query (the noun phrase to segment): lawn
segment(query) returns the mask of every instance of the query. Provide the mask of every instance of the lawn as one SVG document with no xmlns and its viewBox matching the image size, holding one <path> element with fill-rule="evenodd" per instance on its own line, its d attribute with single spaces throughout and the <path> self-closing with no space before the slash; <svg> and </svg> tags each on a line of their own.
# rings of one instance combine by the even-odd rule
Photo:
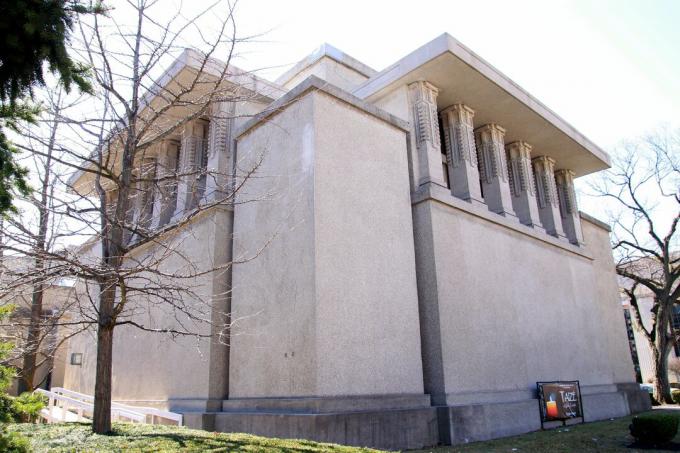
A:
<svg viewBox="0 0 680 453">
<path fill-rule="evenodd" d="M 9 429 L 28 437 L 35 452 L 135 452 L 264 452 L 299 453 L 329 452 L 346 453 L 375 452 L 376 450 L 357 448 L 299 440 L 286 440 L 260 437 L 243 434 L 230 434 L 216 433 L 171 426 L 149 425 L 120 423 L 114 424 L 115 435 L 106 436 L 91 434 L 90 424 L 74 423 L 48 425 L 14 424 Z"/>
<path fill-rule="evenodd" d="M 506 438 L 451 447 L 444 447 L 422 450 L 421 453 L 427 452 L 440 453 L 515 453 L 525 452 L 574 453 L 584 453 L 593 452 L 602 453 L 619 452 L 619 453 L 680 451 L 680 435 L 676 436 L 674 442 L 669 449 L 661 450 L 636 448 L 631 446 L 633 439 L 629 434 L 628 426 L 632 417 L 624 417 L 619 419 L 575 425 L 564 428 L 542 431 Z M 676 414 L 680 415 L 680 411 L 659 409 L 654 411 Z"/>
<path fill-rule="evenodd" d="M 376 452 L 377 450 L 358 448 L 300 440 L 284 440 L 240 434 L 215 433 L 178 427 L 119 423 L 114 425 L 115 435 L 105 436 L 91 434 L 89 424 L 70 423 L 49 425 L 15 424 L 8 428 L 29 438 L 35 452 L 116 452 L 123 451 L 146 452 L 227 452 L 279 452 L 283 453 L 306 452 L 332 452 L 343 453 Z M 627 432 L 632 416 L 619 419 L 590 423 L 543 431 L 507 438 L 450 447 L 433 448 L 411 453 L 431 452 L 436 453 L 500 453 L 539 452 L 559 453 L 590 452 L 606 453 L 615 452 L 661 452 L 670 450 L 654 450 L 631 447 L 633 439 Z M 675 451 L 680 451 L 680 436 L 676 436 L 675 443 L 670 447 Z M 679 410 L 659 409 L 654 411 L 680 414 Z"/>
</svg>

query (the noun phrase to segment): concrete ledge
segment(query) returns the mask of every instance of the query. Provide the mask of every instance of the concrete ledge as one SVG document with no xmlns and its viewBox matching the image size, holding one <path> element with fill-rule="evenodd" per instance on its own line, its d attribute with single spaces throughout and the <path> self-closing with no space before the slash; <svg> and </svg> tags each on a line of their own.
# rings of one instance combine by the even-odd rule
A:
<svg viewBox="0 0 680 453">
<path fill-rule="evenodd" d="M 283 74 L 276 79 L 275 83 L 279 85 L 284 85 L 294 77 L 307 68 L 323 58 L 327 57 L 351 69 L 356 72 L 369 78 L 377 74 L 377 71 L 343 52 L 328 43 L 324 43 L 312 53 L 297 63 Z"/>
<path fill-rule="evenodd" d="M 211 412 L 220 411 L 222 406 L 222 400 L 214 399 L 168 399 L 168 407 L 170 411 L 177 412 Z"/>
<path fill-rule="evenodd" d="M 592 256 L 584 247 L 579 247 L 570 243 L 565 239 L 559 239 L 546 233 L 542 230 L 534 229 L 519 222 L 516 217 L 510 218 L 489 211 L 486 204 L 473 204 L 453 196 L 449 189 L 432 183 L 421 185 L 411 196 L 413 205 L 428 201 L 435 201 L 450 207 L 494 223 L 543 242 L 552 245 L 590 260 L 594 260 Z"/>
<path fill-rule="evenodd" d="M 347 445 L 385 449 L 411 449 L 428 447 L 438 444 L 438 432 L 436 408 L 429 408 L 364 412 L 342 412 L 330 414 L 300 414 L 223 412 L 215 414 L 214 430 L 224 432 L 243 432 L 259 435 L 283 438 L 302 438 L 322 442 L 329 442 Z"/>
<path fill-rule="evenodd" d="M 444 444 L 452 445 L 520 434 L 537 430 L 541 428 L 538 402 L 535 398 L 516 402 L 480 404 L 471 405 L 438 407 L 440 442 Z"/>
<path fill-rule="evenodd" d="M 266 120 L 280 112 L 290 104 L 310 91 L 317 90 L 322 92 L 348 104 L 361 111 L 377 118 L 393 126 L 406 132 L 410 131 L 410 124 L 403 120 L 380 109 L 369 103 L 364 101 L 318 77 L 314 76 L 310 76 L 296 86 L 283 96 L 266 107 L 264 111 L 256 115 L 240 127 L 233 136 L 238 140 L 242 136 L 261 124 Z"/>
<path fill-rule="evenodd" d="M 493 402 L 488 401 L 495 392 L 484 392 L 472 394 L 447 394 L 447 400 L 466 400 L 475 397 L 484 399 L 483 403 L 461 404 L 437 407 L 439 424 L 440 442 L 444 444 L 458 444 L 486 440 L 520 434 L 541 429 L 539 405 L 534 391 L 510 391 L 508 392 L 496 392 L 497 399 Z M 582 386 L 582 396 L 584 415 L 584 421 L 588 422 L 624 416 L 649 409 L 649 397 L 634 383 Z M 513 401 L 507 401 L 508 398 L 534 394 L 529 398 Z M 546 423 L 545 428 L 560 427 L 561 423 Z M 576 421 L 568 421 L 567 424 L 572 424 Z"/>
<path fill-rule="evenodd" d="M 641 389 L 637 383 L 617 384 L 619 391 L 623 393 L 627 402 L 629 413 L 633 414 L 650 410 L 652 409 L 650 394 L 646 391 Z"/>
<path fill-rule="evenodd" d="M 625 395 L 621 392 L 609 392 L 611 393 L 587 394 L 582 394 L 584 417 L 586 422 L 601 420 L 625 416 L 629 414 L 628 406 Z"/>
<path fill-rule="evenodd" d="M 405 395 L 384 395 L 329 397 L 272 398 L 247 398 L 223 400 L 222 407 L 223 412 L 259 412 L 282 413 L 302 413 L 311 414 L 368 411 L 426 408 L 430 407 L 430 396 L 422 394 L 407 394 Z"/>
<path fill-rule="evenodd" d="M 215 417 L 216 413 L 196 412 L 183 412 L 183 424 L 187 427 L 193 429 L 201 429 L 209 431 L 214 431 L 215 421 Z"/>
<path fill-rule="evenodd" d="M 582 211 L 579 211 L 580 218 L 611 233 L 611 226 L 603 221 L 600 220 Z"/>
</svg>

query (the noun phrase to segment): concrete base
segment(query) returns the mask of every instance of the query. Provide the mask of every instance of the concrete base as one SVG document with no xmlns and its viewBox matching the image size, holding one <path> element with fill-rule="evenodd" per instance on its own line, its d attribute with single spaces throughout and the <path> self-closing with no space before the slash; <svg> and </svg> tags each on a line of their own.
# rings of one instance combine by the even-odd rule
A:
<svg viewBox="0 0 680 453">
<path fill-rule="evenodd" d="M 430 395 L 396 395 L 349 397 L 279 398 L 253 398 L 224 400 L 220 412 L 184 411 L 185 423 L 188 427 L 225 432 L 242 432 L 265 436 L 285 438 L 302 438 L 317 441 L 386 449 L 412 449 L 430 447 L 438 444 L 453 445 L 515 435 L 541 429 L 538 401 L 531 391 L 518 391 L 460 395 L 447 395 L 448 406 L 430 406 Z M 636 383 L 581 387 L 585 422 L 618 417 L 651 409 L 649 396 Z"/>
<path fill-rule="evenodd" d="M 440 443 L 450 445 L 486 440 L 525 433 L 541 429 L 539 406 L 537 398 L 525 398 L 517 401 L 487 402 L 480 404 L 462 404 L 437 407 L 439 423 Z M 645 411 L 651 408 L 649 396 L 634 383 L 629 384 L 621 384 L 581 387 L 585 423 L 594 421 L 625 416 L 634 413 Z M 509 392 L 498 392 L 498 400 L 505 398 Z M 488 394 L 483 396 L 488 400 Z M 546 424 L 546 428 L 552 427 Z"/>
<path fill-rule="evenodd" d="M 259 398 L 224 400 L 222 412 L 210 413 L 184 412 L 186 426 L 225 432 L 242 432 L 265 436 L 284 438 L 302 438 L 316 441 L 385 449 L 409 449 L 429 447 L 438 444 L 438 425 L 436 408 L 430 406 L 429 395 L 391 395 L 387 396 L 303 398 Z"/>
<path fill-rule="evenodd" d="M 648 392 L 640 388 L 639 384 L 635 383 L 628 383 L 624 384 L 617 384 L 617 389 L 624 394 L 630 414 L 633 414 L 651 410 L 652 407 L 651 402 L 651 398 Z"/>
<path fill-rule="evenodd" d="M 452 406 L 445 406 L 437 408 L 439 421 L 440 443 L 450 445 L 486 440 L 529 432 L 541 429 L 538 401 L 534 399 L 515 402 L 494 403 Z"/>
<path fill-rule="evenodd" d="M 364 447 L 394 450 L 424 448 L 438 444 L 438 427 L 435 407 L 418 409 L 393 410 L 358 412 L 345 412 L 321 414 L 281 413 L 251 413 L 223 412 L 215 415 L 214 429 L 223 432 L 244 432 L 260 435 L 284 438 L 302 438 L 322 442 L 327 442 Z"/>
</svg>

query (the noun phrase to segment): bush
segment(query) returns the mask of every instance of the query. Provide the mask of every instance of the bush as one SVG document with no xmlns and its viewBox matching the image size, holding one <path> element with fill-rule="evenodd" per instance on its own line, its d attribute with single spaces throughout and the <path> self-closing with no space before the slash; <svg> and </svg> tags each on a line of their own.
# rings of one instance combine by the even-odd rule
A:
<svg viewBox="0 0 680 453">
<path fill-rule="evenodd" d="M 650 414 L 633 417 L 630 427 L 630 433 L 639 443 L 654 445 L 664 444 L 670 442 L 675 436 L 677 432 L 679 420 L 677 416 L 665 414 Z"/>
<path fill-rule="evenodd" d="M 37 420 L 40 412 L 47 404 L 47 399 L 45 395 L 39 393 L 25 392 L 14 399 L 12 407 L 16 415 L 24 422 L 28 422 L 32 423 Z"/>
<path fill-rule="evenodd" d="M 676 389 L 671 391 L 672 398 L 674 403 L 676 404 L 680 404 L 680 389 Z"/>
<path fill-rule="evenodd" d="M 16 413 L 13 406 L 14 398 L 10 396 L 5 393 L 0 393 L 0 423 L 11 423 L 17 421 Z"/>
<path fill-rule="evenodd" d="M 17 433 L 9 432 L 4 428 L 0 430 L 0 451 L 10 453 L 30 453 L 30 443 L 28 439 Z"/>
</svg>

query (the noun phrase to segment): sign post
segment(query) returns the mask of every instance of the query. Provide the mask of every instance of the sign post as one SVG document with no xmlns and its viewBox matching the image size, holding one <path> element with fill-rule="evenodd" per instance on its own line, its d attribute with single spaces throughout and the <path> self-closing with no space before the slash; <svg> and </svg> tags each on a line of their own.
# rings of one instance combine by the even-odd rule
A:
<svg viewBox="0 0 680 453">
<path fill-rule="evenodd" d="M 563 426 L 566 426 L 566 421 L 570 419 L 581 418 L 581 422 L 585 422 L 584 418 L 579 381 L 552 381 L 550 382 L 537 382 L 538 397 L 541 417 L 541 428 L 543 429 L 545 422 L 557 421 L 561 421 Z"/>
</svg>

